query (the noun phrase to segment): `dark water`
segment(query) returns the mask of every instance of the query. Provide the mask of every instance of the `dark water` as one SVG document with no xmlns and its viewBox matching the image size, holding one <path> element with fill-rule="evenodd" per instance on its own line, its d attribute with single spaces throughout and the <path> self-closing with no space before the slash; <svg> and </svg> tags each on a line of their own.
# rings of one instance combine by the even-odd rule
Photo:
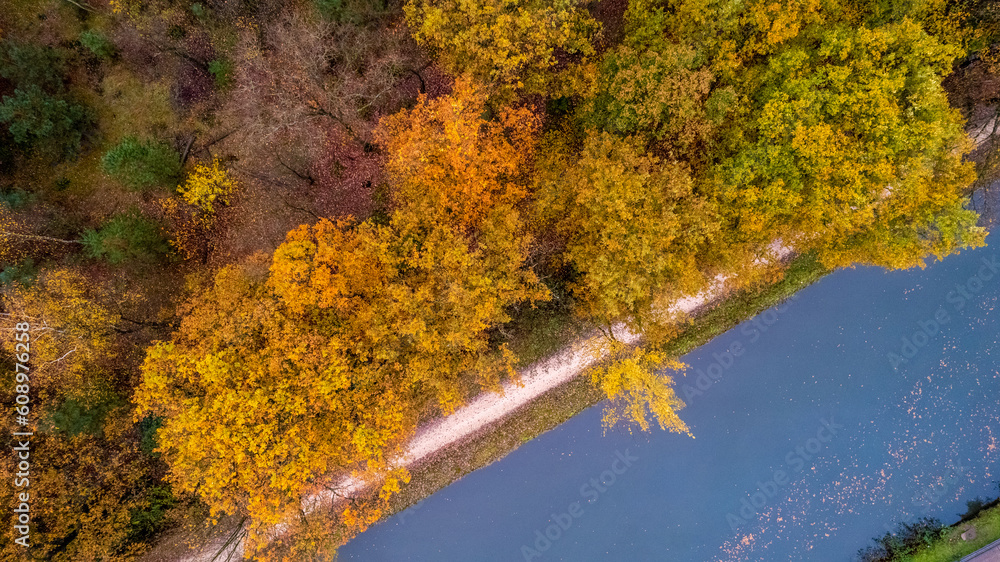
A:
<svg viewBox="0 0 1000 562">
<path fill-rule="evenodd" d="M 342 559 L 369 561 L 623 561 L 792 560 L 845 561 L 887 527 L 928 514 L 950 524 L 964 511 L 966 499 L 997 496 L 1000 471 L 1000 390 L 997 299 L 1000 294 L 1000 250 L 992 246 L 954 256 L 925 269 L 888 273 L 871 267 L 840 271 L 801 292 L 781 309 L 766 312 L 683 358 L 691 369 L 675 381 L 689 405 L 680 413 L 697 438 L 657 431 L 650 434 L 602 431 L 599 405 L 525 445 L 501 461 L 473 473 L 404 512 L 370 529 L 341 550 Z M 698 390 L 698 369 L 706 374 Z"/>
</svg>

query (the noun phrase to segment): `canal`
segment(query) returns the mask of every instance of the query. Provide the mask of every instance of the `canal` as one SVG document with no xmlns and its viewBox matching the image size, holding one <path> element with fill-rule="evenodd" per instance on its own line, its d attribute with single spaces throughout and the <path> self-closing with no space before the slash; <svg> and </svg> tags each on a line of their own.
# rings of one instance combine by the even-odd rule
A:
<svg viewBox="0 0 1000 562">
<path fill-rule="evenodd" d="M 795 298 L 740 325 L 683 358 L 690 368 L 674 382 L 688 406 L 680 412 L 696 438 L 656 431 L 646 434 L 602 429 L 599 405 L 365 532 L 340 550 L 341 559 L 364 561 L 767 561 L 782 560 L 847 561 L 875 535 L 925 515 L 954 523 L 970 498 L 997 496 L 1000 477 L 1000 390 L 997 299 L 1000 292 L 1000 243 L 910 271 L 888 272 L 874 268 L 841 269 L 798 293 Z"/>
</svg>

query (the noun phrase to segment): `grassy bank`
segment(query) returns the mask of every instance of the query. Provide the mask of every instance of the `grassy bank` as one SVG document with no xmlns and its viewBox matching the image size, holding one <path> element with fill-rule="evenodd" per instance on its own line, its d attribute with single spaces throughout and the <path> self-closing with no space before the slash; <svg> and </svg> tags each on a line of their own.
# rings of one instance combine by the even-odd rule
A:
<svg viewBox="0 0 1000 562">
<path fill-rule="evenodd" d="M 995 541 L 1000 539 L 1000 506 L 995 506 L 981 512 L 973 519 L 967 522 L 957 524 L 942 530 L 939 538 L 933 543 L 924 549 L 899 562 L 953 562 Z M 972 527 L 976 528 L 976 538 L 970 541 L 966 541 L 961 538 L 962 533 Z"/>
<path fill-rule="evenodd" d="M 602 393 L 592 387 L 586 377 L 576 377 L 569 382 L 548 392 L 472 438 L 453 444 L 411 470 L 413 479 L 394 499 L 391 512 L 397 512 L 410 506 L 468 473 L 502 458 L 522 444 L 557 426 L 602 399 Z M 791 261 L 783 279 L 770 285 L 736 293 L 703 309 L 666 349 L 671 355 L 679 356 L 689 352 L 744 321 L 784 300 L 794 293 L 829 273 L 810 254 Z M 540 317 L 522 325 L 535 330 L 521 330 L 511 335 L 511 348 L 520 353 L 527 351 L 534 360 L 541 357 L 539 350 L 555 351 L 586 330 L 565 314 L 546 319 Z"/>
</svg>

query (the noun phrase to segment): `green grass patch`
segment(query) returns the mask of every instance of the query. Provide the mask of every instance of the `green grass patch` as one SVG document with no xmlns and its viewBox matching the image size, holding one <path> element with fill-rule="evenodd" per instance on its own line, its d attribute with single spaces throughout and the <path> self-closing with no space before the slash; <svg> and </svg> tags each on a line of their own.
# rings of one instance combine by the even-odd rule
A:
<svg viewBox="0 0 1000 562">
<path fill-rule="evenodd" d="M 522 311 L 505 329 L 507 333 L 506 342 L 511 351 L 517 356 L 517 368 L 522 368 L 556 353 L 565 346 L 585 333 L 586 327 L 569 309 L 548 303 L 543 303 L 535 308 Z"/>
<path fill-rule="evenodd" d="M 664 351 L 670 355 L 678 357 L 689 352 L 751 317 L 782 302 L 801 289 L 815 282 L 829 272 L 813 255 L 807 254 L 796 258 L 791 261 L 782 279 L 775 283 L 762 288 L 742 291 L 732 295 L 701 314 L 675 338 L 664 346 Z"/>
<path fill-rule="evenodd" d="M 969 522 L 957 524 L 942 531 L 940 538 L 928 547 L 899 562 L 953 562 L 995 541 L 1000 539 L 1000 506 L 996 506 L 982 512 Z M 976 538 L 970 541 L 965 541 L 961 538 L 961 534 L 972 526 L 976 528 Z"/>
<path fill-rule="evenodd" d="M 108 69 L 101 83 L 101 95 L 92 94 L 88 101 L 98 114 L 98 121 L 104 138 L 111 142 L 117 142 L 137 132 L 159 138 L 171 138 L 180 126 L 179 118 L 172 105 L 169 80 L 164 79 L 154 82 L 147 82 L 123 66 L 119 65 Z"/>
</svg>

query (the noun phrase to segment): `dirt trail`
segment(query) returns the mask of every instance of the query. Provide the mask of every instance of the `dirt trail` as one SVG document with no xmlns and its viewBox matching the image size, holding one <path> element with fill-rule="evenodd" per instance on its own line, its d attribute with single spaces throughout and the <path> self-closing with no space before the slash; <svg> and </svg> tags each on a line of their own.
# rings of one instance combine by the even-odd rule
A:
<svg viewBox="0 0 1000 562">
<path fill-rule="evenodd" d="M 600 349 L 598 336 L 592 336 L 578 341 L 561 352 L 528 367 L 521 375 L 520 384 L 510 382 L 504 385 L 502 393 L 483 393 L 450 415 L 422 426 L 410 443 L 405 454 L 398 460 L 398 465 L 409 467 L 443 449 L 473 435 L 484 428 L 501 420 L 519 408 L 528 404 L 543 394 L 571 380 L 600 359 L 603 353 L 594 353 L 593 349 Z M 696 295 L 678 300 L 670 307 L 669 312 L 689 314 L 700 307 L 717 299 L 726 289 L 727 277 L 719 276 L 708 289 Z M 182 562 L 210 562 L 226 542 L 226 537 L 220 537 L 184 558 Z M 616 325 L 613 332 L 617 339 L 626 343 L 636 343 L 640 337 L 625 329 L 624 325 Z M 360 483 L 355 479 L 349 477 L 342 480 L 336 488 L 344 495 L 356 490 Z M 232 544 L 218 560 L 225 560 L 228 554 L 237 560 L 242 553 L 242 544 Z M 792 249 L 775 243 L 772 247 L 776 259 L 783 259 L 792 253 Z M 308 498 L 306 511 L 328 499 L 324 494 Z M 163 558 L 147 558 L 147 562 Z"/>
</svg>

